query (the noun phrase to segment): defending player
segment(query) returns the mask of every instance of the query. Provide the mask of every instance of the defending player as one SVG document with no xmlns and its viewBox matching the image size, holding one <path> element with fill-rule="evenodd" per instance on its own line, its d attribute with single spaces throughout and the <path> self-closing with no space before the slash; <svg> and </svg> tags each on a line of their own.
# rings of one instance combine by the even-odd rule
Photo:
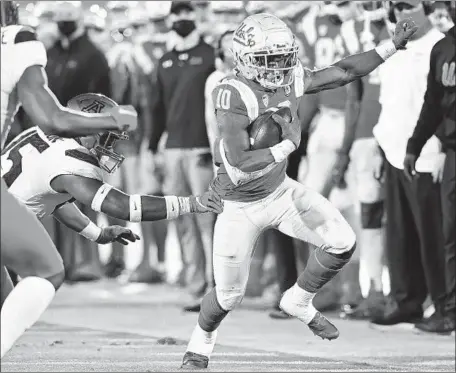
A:
<svg viewBox="0 0 456 373">
<path fill-rule="evenodd" d="M 219 196 L 210 191 L 199 197 L 190 197 L 134 195 L 129 196 L 107 184 L 103 183 L 103 171 L 113 173 L 123 161 L 124 157 L 114 151 L 116 142 L 128 138 L 125 132 L 109 131 L 99 135 L 82 137 L 75 139 L 66 139 L 54 136 L 47 136 L 36 126 L 19 135 L 7 146 L 2 155 L 2 178 L 9 188 L 9 192 L 21 201 L 41 219 L 51 214 L 61 222 L 90 240 L 102 243 L 117 241 L 126 244 L 126 240 L 134 242 L 138 237 L 129 230 L 118 226 L 99 228 L 71 202 L 76 201 L 90 206 L 94 210 L 122 220 L 136 222 L 175 218 L 180 215 L 187 213 L 221 212 L 222 206 Z M 68 106 L 76 111 L 80 108 L 88 112 L 104 112 L 115 106 L 115 102 L 104 96 L 96 94 L 84 94 L 71 99 Z M 37 247 L 35 252 L 26 259 L 32 261 L 39 261 L 43 267 L 52 266 L 53 257 L 48 257 L 38 254 L 41 248 Z M 2 356 L 12 345 L 11 341 L 6 342 L 2 339 Z M 2 337 L 4 327 L 13 330 L 13 326 L 3 325 L 4 319 L 2 309 Z M 52 255 L 60 257 L 57 251 Z M 15 333 L 16 339 L 22 334 Z"/>
<path fill-rule="evenodd" d="M 12 1 L 2 0 L 0 4 L 1 45 L 1 146 L 3 147 L 18 107 L 22 106 L 30 118 L 47 134 L 54 134 L 62 136 L 76 136 L 94 134 L 101 131 L 135 129 L 137 120 L 136 113 L 131 107 L 115 107 L 109 112 L 101 114 L 87 114 L 63 108 L 47 86 L 47 79 L 44 67 L 47 61 L 45 48 L 36 38 L 34 31 L 30 28 L 18 25 L 18 16 L 17 5 Z M 8 193 L 6 186 L 2 180 L 1 185 L 1 283 L 2 287 L 1 334 L 1 358 L 24 330 L 35 322 L 46 308 L 64 279 L 63 263 L 46 231 L 33 214 L 21 203 Z M 14 290 L 10 279 L 3 266 L 8 266 L 23 279 Z"/>
<path fill-rule="evenodd" d="M 217 219 L 214 236 L 214 270 L 216 287 L 204 297 L 197 324 L 192 335 L 183 360 L 182 368 L 206 368 L 216 340 L 217 328 L 228 313 L 241 302 L 246 288 L 250 261 L 256 240 L 262 231 L 269 228 L 275 228 L 290 236 L 310 242 L 317 247 L 310 256 L 306 268 L 295 285 L 284 293 L 280 303 L 282 310 L 307 324 L 314 334 L 326 339 L 336 339 L 339 334 L 338 329 L 313 307 L 312 300 L 319 289 L 336 275 L 350 259 L 355 249 L 355 234 L 336 208 L 319 194 L 286 177 L 285 172 L 288 155 L 294 151 L 300 143 L 301 131 L 296 111 L 299 98 L 305 93 L 309 94 L 345 85 L 370 73 L 399 49 L 403 49 L 417 28 L 411 20 L 399 22 L 393 40 L 376 49 L 347 57 L 326 68 L 313 71 L 303 68 L 297 58 L 298 48 L 293 34 L 283 21 L 270 14 L 258 14 L 246 18 L 234 33 L 233 43 L 237 72 L 236 78 L 223 80 L 213 92 L 221 138 L 219 147 L 222 163 L 212 187 L 224 200 L 224 211 Z M 267 109 L 285 105 L 289 106 L 294 117 L 291 124 L 277 115 L 273 116 L 282 129 L 282 141 L 271 148 L 251 151 L 247 129 L 249 124 Z"/>
</svg>

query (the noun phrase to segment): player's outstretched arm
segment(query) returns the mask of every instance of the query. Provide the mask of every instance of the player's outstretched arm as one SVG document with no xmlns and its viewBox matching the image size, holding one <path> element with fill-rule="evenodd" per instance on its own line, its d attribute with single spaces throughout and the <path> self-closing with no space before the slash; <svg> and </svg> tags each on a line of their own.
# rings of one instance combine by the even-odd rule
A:
<svg viewBox="0 0 456 373">
<path fill-rule="evenodd" d="M 369 51 L 362 53 L 349 56 L 324 69 L 311 71 L 307 71 L 306 94 L 316 93 L 324 90 L 333 89 L 345 85 L 370 73 L 400 49 L 404 49 L 408 41 L 418 28 L 411 18 L 397 22 L 395 33 L 392 40 L 381 45 Z"/>
<path fill-rule="evenodd" d="M 99 244 L 108 244 L 116 241 L 125 245 L 128 245 L 128 241 L 133 242 L 140 239 L 140 237 L 127 228 L 119 226 L 111 226 L 100 228 L 94 223 L 84 214 L 80 210 L 74 203 L 68 203 L 63 205 L 54 211 L 53 216 L 64 225 L 80 234 L 86 238 Z"/>
<path fill-rule="evenodd" d="M 109 113 L 91 114 L 72 110 L 63 107 L 55 96 L 48 87 L 46 73 L 42 66 L 35 65 L 27 68 L 22 75 L 17 85 L 19 99 L 25 111 L 32 120 L 34 124 L 41 128 L 46 134 L 53 134 L 64 137 L 74 137 L 90 135 L 110 130 L 135 130 L 137 125 L 137 114 L 133 107 L 127 106 L 118 106 L 113 108 Z"/>
<path fill-rule="evenodd" d="M 89 178 L 76 175 L 58 175 L 51 183 L 53 189 L 62 193 L 68 193 L 77 201 L 83 204 L 91 207 L 94 211 L 101 212 L 113 217 L 126 221 L 138 222 L 143 221 L 151 221 L 176 218 L 180 215 L 188 213 L 201 213 L 210 212 L 221 213 L 223 210 L 223 203 L 218 195 L 211 190 L 198 197 L 193 196 L 187 197 L 168 196 L 162 197 L 147 195 L 128 195 L 99 180 Z"/>
</svg>

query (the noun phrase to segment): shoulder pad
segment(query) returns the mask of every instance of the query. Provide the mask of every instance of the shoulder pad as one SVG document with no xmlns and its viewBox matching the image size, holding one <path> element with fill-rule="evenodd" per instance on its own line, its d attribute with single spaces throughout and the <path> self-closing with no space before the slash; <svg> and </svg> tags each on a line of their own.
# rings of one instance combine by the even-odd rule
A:
<svg viewBox="0 0 456 373">
<path fill-rule="evenodd" d="M 103 172 L 99 166 L 98 160 L 85 148 L 81 146 L 72 139 L 60 139 L 56 145 L 60 148 L 59 153 L 55 158 L 59 158 L 60 161 L 58 167 L 60 174 L 76 175 L 103 181 Z"/>
<path fill-rule="evenodd" d="M 37 37 L 35 32 L 32 28 L 25 26 L 23 26 L 16 35 L 14 40 L 14 44 L 23 43 L 21 42 L 36 41 Z"/>
<path fill-rule="evenodd" d="M 259 104 L 254 92 L 248 85 L 236 79 L 228 78 L 219 83 L 214 89 L 212 94 L 214 105 L 216 110 L 220 110 L 229 111 L 248 116 L 251 121 L 255 120 L 259 114 Z"/>
</svg>

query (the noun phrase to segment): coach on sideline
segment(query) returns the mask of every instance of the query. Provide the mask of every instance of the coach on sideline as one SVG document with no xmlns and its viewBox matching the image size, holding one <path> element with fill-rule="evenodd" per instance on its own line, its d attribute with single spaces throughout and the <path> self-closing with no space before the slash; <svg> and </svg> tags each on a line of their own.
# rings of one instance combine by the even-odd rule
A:
<svg viewBox="0 0 456 373">
<path fill-rule="evenodd" d="M 419 176 L 410 182 L 404 175 L 403 164 L 408 139 L 415 129 L 423 103 L 429 69 L 429 61 L 434 45 L 445 36 L 432 26 L 427 16 L 429 9 L 426 3 L 416 0 L 390 1 L 392 5 L 389 11 L 390 20 L 395 22 L 410 16 L 420 27 L 407 44 L 407 51 L 395 55 L 379 68 L 381 112 L 373 133 L 386 158 L 384 162 L 386 199 L 385 204 L 387 218 L 385 251 L 389 268 L 391 288 L 390 297 L 393 302 L 388 302 L 383 314 L 373 318 L 372 323 L 379 325 L 392 325 L 400 323 L 415 323 L 421 320 L 423 315 L 422 305 L 429 293 L 436 309 L 442 306 L 445 295 L 442 220 L 440 197 L 439 175 L 443 168 L 444 155 L 441 151 L 441 144 L 437 137 L 433 136 L 427 142 L 416 164 Z M 376 173 L 380 176 L 380 167 Z"/>
<path fill-rule="evenodd" d="M 168 135 L 164 155 L 165 171 L 164 190 L 166 194 L 187 196 L 193 194 L 199 195 L 207 190 L 213 177 L 212 159 L 205 122 L 205 106 L 204 91 L 207 78 L 215 69 L 215 49 L 205 42 L 195 24 L 196 14 L 191 1 L 177 1 L 172 3 L 169 19 L 176 38 L 173 49 L 161 57 L 157 69 L 157 87 L 151 107 L 152 111 L 152 124 L 149 147 L 152 153 L 156 152 L 161 137 L 166 129 Z M 198 217 L 188 216 L 176 219 L 175 223 L 183 260 L 187 286 L 194 300 L 184 310 L 199 312 L 199 304 L 209 285 L 213 287 L 212 260 L 212 240 L 215 218 L 214 214 L 202 214 Z"/>
<path fill-rule="evenodd" d="M 436 309 L 435 315 L 417 324 L 417 328 L 424 331 L 438 333 L 450 332 L 455 330 L 456 307 L 455 303 L 456 281 L 456 265 L 455 261 L 456 251 L 456 164 L 455 160 L 456 142 L 456 53 L 456 33 L 454 25 L 444 38 L 435 45 L 431 52 L 430 69 L 424 103 L 415 130 L 407 145 L 407 153 L 404 160 L 404 172 L 408 179 L 412 180 L 416 174 L 415 165 L 424 145 L 437 129 L 442 130 L 441 140 L 446 154 L 445 164 L 441 184 L 441 202 L 443 217 L 446 287 L 447 297 L 443 309 Z M 456 24 L 456 1 L 446 1 L 452 19 Z"/>
</svg>

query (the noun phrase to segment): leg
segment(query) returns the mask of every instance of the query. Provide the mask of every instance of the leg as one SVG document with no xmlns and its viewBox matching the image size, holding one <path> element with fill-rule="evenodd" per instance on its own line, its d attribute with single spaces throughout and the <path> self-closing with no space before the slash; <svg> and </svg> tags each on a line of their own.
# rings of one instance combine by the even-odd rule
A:
<svg viewBox="0 0 456 373">
<path fill-rule="evenodd" d="M 237 207 L 232 203 L 225 201 L 224 212 L 218 216 L 214 233 L 214 262 L 215 288 L 205 295 L 202 302 L 198 322 L 191 337 L 183 363 L 183 367 L 193 367 L 206 368 L 214 346 L 218 327 L 229 311 L 233 310 L 241 301 L 244 295 L 248 279 L 250 262 L 256 242 L 262 230 L 248 219 L 243 209 Z M 233 230 L 237 233 L 233 238 Z"/>
<path fill-rule="evenodd" d="M 445 261 L 446 287 L 447 296 L 445 313 L 453 322 L 453 330 L 456 317 L 456 265 L 455 261 L 456 253 L 456 232 L 454 228 L 456 224 L 456 177 L 455 173 L 456 163 L 456 152 L 449 150 L 447 154 L 441 190 L 443 217 L 443 227 L 444 239 Z"/>
<path fill-rule="evenodd" d="M 308 325 L 314 333 L 323 338 L 332 339 L 337 338 L 339 334 L 336 328 L 320 315 L 311 304 L 316 293 L 339 272 L 350 259 L 354 251 L 356 239 L 355 234 L 338 210 L 324 197 L 294 181 L 288 180 L 288 189 L 283 198 L 283 203 L 290 207 L 282 217 L 277 227 L 283 233 L 315 245 L 315 249 L 310 256 L 305 270 L 298 278 L 297 283 L 283 295 L 280 305 L 285 312 L 297 317 Z"/>
<path fill-rule="evenodd" d="M 212 158 L 209 153 L 196 152 L 186 157 L 186 178 L 190 186 L 191 194 L 196 195 L 200 195 L 207 191 L 210 183 L 214 176 L 213 171 Z M 204 263 L 204 267 L 200 269 L 205 275 L 207 286 L 212 287 L 214 282 L 212 258 L 213 254 L 212 250 L 213 246 L 213 240 L 215 219 L 215 215 L 211 213 L 193 215 L 197 225 L 197 234 L 200 238 L 202 245 L 202 250 L 194 254 L 203 255 L 205 259 L 198 262 Z"/>
<path fill-rule="evenodd" d="M 362 288 L 364 299 L 358 307 L 351 312 L 345 314 L 346 318 L 365 319 L 375 315 L 382 311 L 384 302 L 382 276 L 383 272 L 384 242 L 383 215 L 384 217 L 384 192 L 382 184 L 374 178 L 372 163 L 381 156 L 376 140 L 372 138 L 358 139 L 353 146 L 351 154 L 351 166 L 353 170 L 356 183 L 356 187 L 355 191 L 357 198 L 361 205 L 361 230 L 359 236 L 360 270 L 367 274 L 367 287 Z"/>
<path fill-rule="evenodd" d="M 387 306 L 382 314 L 373 318 L 372 323 L 382 325 L 391 325 L 403 322 L 412 322 L 422 317 L 422 304 L 427 294 L 420 257 L 417 253 L 420 243 L 409 201 L 411 190 L 410 182 L 402 180 L 403 172 L 385 161 L 385 171 L 386 175 L 385 188 L 386 196 L 385 203 L 387 219 L 386 230 L 386 242 L 385 251 L 390 277 L 391 290 L 389 295 L 393 301 Z"/>
<path fill-rule="evenodd" d="M 202 254 L 202 244 L 198 233 L 196 220 L 193 215 L 183 215 L 174 220 L 181 249 L 182 260 L 184 264 L 184 268 L 187 287 L 194 300 L 188 309 L 196 307 L 199 303 L 206 287 L 206 283 L 204 269 L 204 257 Z M 190 186 L 186 177 L 185 165 L 185 159 L 188 155 L 187 151 L 180 149 L 166 149 L 164 155 L 166 171 L 166 176 L 164 188 L 165 195 L 174 195 L 187 196 L 191 194 Z"/>
<path fill-rule="evenodd" d="M 443 241 L 441 200 L 439 183 L 433 183 L 431 174 L 421 174 L 412 182 L 412 198 L 411 205 L 420 241 L 420 255 L 424 275 L 425 285 L 423 289 L 427 288 L 436 309 L 443 313 L 443 309 L 445 301 L 445 282 Z"/>
<path fill-rule="evenodd" d="M 10 293 L 4 302 L 1 311 L 1 359 L 5 355 L 23 333 L 35 323 L 51 302 L 57 290 L 64 280 L 63 262 L 47 232 L 31 211 L 8 192 L 6 186 L 2 180 L 1 185 L 1 216 L 2 220 L 1 229 L 1 264 L 10 268 L 23 279 Z"/>
</svg>

